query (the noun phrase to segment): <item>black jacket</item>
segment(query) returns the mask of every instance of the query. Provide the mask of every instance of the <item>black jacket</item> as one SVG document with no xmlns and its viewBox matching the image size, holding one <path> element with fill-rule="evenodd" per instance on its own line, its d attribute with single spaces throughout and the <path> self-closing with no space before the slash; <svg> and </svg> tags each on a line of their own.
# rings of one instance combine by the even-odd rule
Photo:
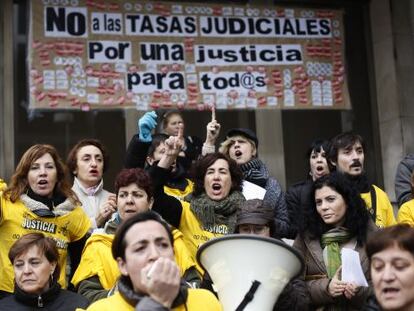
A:
<svg viewBox="0 0 414 311">
<path fill-rule="evenodd" d="M 292 228 L 295 232 L 295 236 L 305 225 L 305 219 L 307 211 L 311 210 L 314 204 L 312 201 L 312 196 L 313 182 L 311 179 L 307 179 L 307 180 L 297 183 L 291 186 L 287 191 L 285 196 L 287 208 L 289 216 L 289 220 Z"/>
<path fill-rule="evenodd" d="M 40 295 L 35 295 L 26 293 L 16 286 L 15 289 L 14 295 L 5 298 L 0 300 L 0 310 L 25 311 L 41 310 L 42 311 L 73 311 L 79 308 L 84 308 L 86 309 L 89 304 L 86 298 L 78 294 L 62 289 L 58 283 L 56 283 L 47 291 Z"/>
<path fill-rule="evenodd" d="M 134 168 L 138 167 L 143 168 L 145 167 L 146 159 L 151 142 L 144 142 L 139 139 L 139 135 L 135 134 L 129 143 L 126 153 L 124 164 L 125 168 Z M 191 168 L 192 163 L 198 159 L 201 153 L 202 143 L 198 137 L 194 136 L 186 136 L 185 139 L 186 144 L 185 157 L 178 157 L 177 161 L 182 165 L 186 173 L 186 177 L 189 177 L 189 172 Z"/>
</svg>

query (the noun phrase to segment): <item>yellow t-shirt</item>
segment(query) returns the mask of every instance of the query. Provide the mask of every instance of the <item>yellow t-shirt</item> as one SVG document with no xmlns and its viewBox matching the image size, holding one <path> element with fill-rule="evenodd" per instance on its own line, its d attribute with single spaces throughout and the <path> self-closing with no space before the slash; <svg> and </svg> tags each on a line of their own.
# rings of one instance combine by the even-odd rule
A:
<svg viewBox="0 0 414 311">
<path fill-rule="evenodd" d="M 193 213 L 190 208 L 190 203 L 181 201 L 182 207 L 182 213 L 180 221 L 179 229 L 182 233 L 186 244 L 188 249 L 195 259 L 198 248 L 204 243 L 214 238 L 222 236 L 229 233 L 228 228 L 225 224 L 217 225 L 211 228 L 204 229 L 201 224 L 197 218 Z M 197 269 L 202 272 L 203 270 L 197 263 Z"/>
<path fill-rule="evenodd" d="M 164 186 L 164 192 L 168 195 L 172 196 L 178 199 L 179 200 L 183 200 L 188 194 L 192 193 L 194 185 L 192 181 L 188 179 L 186 179 L 188 184 L 187 183 L 187 187 L 183 190 L 181 190 L 176 188 L 172 188 L 167 186 Z"/>
<path fill-rule="evenodd" d="M 191 289 L 191 287 L 188 291 L 188 297 L 186 303 L 186 308 L 184 304 L 171 310 L 178 311 L 221 311 L 222 308 L 216 297 L 210 292 L 206 290 L 202 289 Z M 115 311 L 113 310 L 131 311 L 135 310 L 135 306 L 128 304 L 126 300 L 123 298 L 119 292 L 116 292 L 113 296 L 97 301 L 88 307 L 86 311 Z M 81 311 L 83 309 L 77 309 L 77 311 Z"/>
<path fill-rule="evenodd" d="M 375 224 L 380 228 L 391 226 L 396 224 L 396 222 L 392 205 L 386 193 L 375 185 L 373 185 L 376 195 L 376 204 L 377 208 L 376 215 L 376 219 Z M 365 202 L 370 213 L 372 208 L 371 196 L 370 192 L 365 193 L 360 193 L 361 197 Z"/>
<path fill-rule="evenodd" d="M 404 224 L 408 224 L 413 227 L 414 227 L 414 199 L 413 199 L 404 203 L 400 208 L 398 212 L 398 216 L 397 217 L 398 223 Z"/>
<path fill-rule="evenodd" d="M 4 180 L 0 178 L 0 191 L 4 191 L 2 190 L 6 189 L 7 185 L 4 181 Z"/>
<path fill-rule="evenodd" d="M 108 290 L 112 288 L 120 274 L 116 260 L 113 258 L 111 249 L 114 235 L 101 233 L 94 233 L 87 241 L 82 254 L 81 261 L 71 281 L 71 282 L 76 288 L 80 282 L 93 276 L 98 276 L 101 284 L 104 289 Z M 188 251 L 184 242 L 182 233 L 175 229 L 173 231 L 175 259 L 179 268 L 180 268 L 181 276 L 190 268 L 195 266 L 195 261 Z"/>
<path fill-rule="evenodd" d="M 16 240 L 27 233 L 40 232 L 52 238 L 56 241 L 59 254 L 59 263 L 61 271 L 59 282 L 66 289 L 66 273 L 67 251 L 68 243 L 76 241 L 82 238 L 88 231 L 91 226 L 90 220 L 84 212 L 81 207 L 77 206 L 74 210 L 65 215 L 56 217 L 39 217 L 30 210 L 19 200 L 13 203 L 2 196 L 0 198 L 0 235 L 1 239 L 0 248 L 0 261 L 1 273 L 0 290 L 10 292 L 14 292 L 14 276 L 13 267 L 8 258 L 8 254 L 9 250 Z"/>
</svg>

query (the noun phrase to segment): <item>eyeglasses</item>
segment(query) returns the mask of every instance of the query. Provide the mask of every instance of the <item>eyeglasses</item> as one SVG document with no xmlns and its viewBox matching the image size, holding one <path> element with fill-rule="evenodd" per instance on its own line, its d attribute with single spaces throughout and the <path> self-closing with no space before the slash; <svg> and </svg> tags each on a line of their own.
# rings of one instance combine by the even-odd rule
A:
<svg viewBox="0 0 414 311">
<path fill-rule="evenodd" d="M 265 225 L 259 225 L 247 224 L 243 224 L 239 226 L 239 233 L 244 234 L 251 234 L 262 235 L 269 232 L 269 226 Z"/>
</svg>

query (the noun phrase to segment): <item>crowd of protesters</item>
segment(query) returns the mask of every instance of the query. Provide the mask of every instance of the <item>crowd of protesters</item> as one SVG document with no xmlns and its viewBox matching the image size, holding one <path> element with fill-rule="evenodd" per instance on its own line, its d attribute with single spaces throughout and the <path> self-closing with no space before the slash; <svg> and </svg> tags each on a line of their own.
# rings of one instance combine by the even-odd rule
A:
<svg viewBox="0 0 414 311">
<path fill-rule="evenodd" d="M 314 139 L 306 155 L 309 169 L 304 180 L 290 186 L 284 191 L 259 157 L 259 140 L 254 131 L 247 128 L 230 128 L 221 144 L 217 142 L 221 127 L 213 109 L 211 121 L 206 125 L 206 140 L 185 134 L 184 118 L 179 111 L 168 111 L 161 119 L 155 111 L 145 113 L 137 122 L 137 134 L 133 136 L 126 151 L 124 167 L 117 175 L 113 193 L 104 189 L 103 176 L 109 164 L 108 149 L 98 140 L 90 138 L 78 141 L 69 152 L 65 163 L 52 145 L 35 144 L 23 154 L 10 180 L 0 180 L 0 267 L 3 273 L 0 282 L 0 310 L 31 310 L 45 308 L 49 310 L 222 310 L 213 281 L 196 259 L 198 248 L 207 241 L 229 234 L 252 234 L 280 241 L 287 239 L 294 240 L 292 248 L 304 259 L 303 273 L 289 282 L 274 306 L 274 310 L 414 310 L 414 239 L 413 158 L 410 154 L 400 163 L 396 176 L 396 191 L 399 209 L 396 215 L 387 194 L 370 180 L 365 171 L 366 147 L 362 137 L 352 132 L 341 133 L 331 139 Z M 366 285 L 347 280 L 343 274 L 342 257 L 347 250 L 355 251 Z"/>
</svg>

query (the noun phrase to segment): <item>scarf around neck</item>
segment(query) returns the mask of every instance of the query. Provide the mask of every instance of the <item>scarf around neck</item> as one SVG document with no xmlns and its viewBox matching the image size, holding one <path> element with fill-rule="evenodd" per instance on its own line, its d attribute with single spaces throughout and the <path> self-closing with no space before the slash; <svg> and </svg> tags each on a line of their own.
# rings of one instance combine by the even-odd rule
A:
<svg viewBox="0 0 414 311">
<path fill-rule="evenodd" d="M 105 223 L 103 231 L 107 234 L 115 234 L 116 230 L 122 221 L 120 217 L 119 212 L 115 212 L 107 222 Z"/>
<path fill-rule="evenodd" d="M 262 161 L 257 158 L 253 158 L 253 159 L 239 166 L 243 174 L 245 180 L 246 180 L 264 188 L 265 188 L 267 181 L 269 177 L 269 173 L 265 165 Z"/>
<path fill-rule="evenodd" d="M 348 180 L 352 182 L 353 187 L 355 187 L 359 193 L 365 193 L 370 191 L 370 183 L 367 176 L 365 172 L 364 172 L 360 175 L 354 176 L 347 174 L 344 175 L 348 178 Z"/>
<path fill-rule="evenodd" d="M 120 276 L 118 283 L 118 290 L 121 295 L 130 305 L 135 306 L 139 303 L 141 299 L 147 296 L 141 293 L 137 293 L 133 291 L 131 282 L 126 276 Z M 175 308 L 181 305 L 186 303 L 188 296 L 188 287 L 184 280 L 181 279 L 179 292 L 177 296 L 172 304 L 171 309 Z"/>
<path fill-rule="evenodd" d="M 88 196 L 95 196 L 96 194 L 97 193 L 103 190 L 103 179 L 101 179 L 99 183 L 97 185 L 90 187 L 84 187 L 76 176 L 74 178 L 74 184 L 83 192 Z"/>
<path fill-rule="evenodd" d="M 38 216 L 43 217 L 53 217 L 62 216 L 67 214 L 74 210 L 76 206 L 68 199 L 63 197 L 58 197 L 55 199 L 51 198 L 51 199 L 39 196 L 40 195 L 33 195 L 29 190 L 28 194 L 24 194 L 20 195 L 20 199 L 26 207 Z"/>
<path fill-rule="evenodd" d="M 343 227 L 338 227 L 330 230 L 323 234 L 321 238 L 321 242 L 322 248 L 327 247 L 327 273 L 329 278 L 333 278 L 336 272 L 341 265 L 341 260 L 340 245 L 349 241 L 352 237 L 352 236 L 349 230 Z"/>
<path fill-rule="evenodd" d="M 205 192 L 196 197 L 190 195 L 186 197 L 186 201 L 190 202 L 190 208 L 200 222 L 205 230 L 211 228 L 216 224 L 220 225 L 222 224 L 226 225 L 228 229 L 228 233 L 233 233 L 235 228 L 236 218 L 236 213 L 240 205 L 245 199 L 241 192 L 237 191 L 233 191 L 224 199 L 220 201 L 215 201 L 209 198 Z"/>
</svg>

